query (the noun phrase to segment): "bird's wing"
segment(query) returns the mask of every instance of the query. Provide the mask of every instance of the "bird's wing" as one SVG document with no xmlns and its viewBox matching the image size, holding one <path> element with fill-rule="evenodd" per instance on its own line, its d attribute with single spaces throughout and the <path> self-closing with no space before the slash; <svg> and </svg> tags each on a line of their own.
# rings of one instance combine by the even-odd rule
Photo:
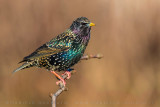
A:
<svg viewBox="0 0 160 107">
<path fill-rule="evenodd" d="M 24 58 L 20 63 L 22 62 L 31 61 L 38 58 L 48 56 L 64 51 L 66 51 L 71 48 L 72 41 L 73 37 L 66 35 L 66 33 L 61 33 L 63 34 L 59 35 L 55 38 L 53 38 L 53 39 L 42 46 L 40 47 L 31 54 L 28 56 L 24 57 Z"/>
</svg>

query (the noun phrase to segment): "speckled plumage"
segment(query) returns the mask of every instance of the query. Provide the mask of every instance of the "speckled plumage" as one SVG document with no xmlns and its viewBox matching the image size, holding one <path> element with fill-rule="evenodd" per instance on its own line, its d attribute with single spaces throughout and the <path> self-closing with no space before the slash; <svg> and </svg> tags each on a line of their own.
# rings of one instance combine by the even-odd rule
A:
<svg viewBox="0 0 160 107">
<path fill-rule="evenodd" d="M 90 38 L 90 34 L 91 26 L 94 26 L 94 24 L 89 21 L 86 17 L 82 17 L 78 18 L 74 21 L 73 22 L 69 29 L 68 29 L 64 32 L 51 40 L 42 46 L 40 47 L 31 54 L 28 56 L 24 57 L 24 59 L 19 63 L 23 62 L 25 63 L 13 72 L 16 72 L 22 69 L 29 68 L 35 66 L 39 67 L 43 67 L 50 71 L 52 70 L 55 71 L 63 71 L 68 69 L 78 62 L 82 56 L 88 44 Z"/>
</svg>

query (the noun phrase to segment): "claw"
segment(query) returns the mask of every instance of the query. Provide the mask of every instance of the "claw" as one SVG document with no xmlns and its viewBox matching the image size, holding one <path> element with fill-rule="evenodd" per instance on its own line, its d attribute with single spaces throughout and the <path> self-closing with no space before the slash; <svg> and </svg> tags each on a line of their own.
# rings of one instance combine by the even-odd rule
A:
<svg viewBox="0 0 160 107">
<path fill-rule="evenodd" d="M 65 73 L 61 75 L 67 75 L 67 78 L 65 79 L 70 79 L 71 77 L 71 72 L 67 71 L 65 71 Z"/>
<path fill-rule="evenodd" d="M 51 71 L 51 73 L 53 73 L 60 81 L 57 81 L 56 84 L 59 85 L 61 81 L 62 82 L 64 85 L 65 87 L 66 83 L 65 80 L 54 71 Z"/>
<path fill-rule="evenodd" d="M 51 73 L 52 73 L 60 80 L 55 83 L 58 85 L 60 84 L 61 81 L 65 87 L 66 83 L 65 80 L 54 71 L 51 71 Z M 69 71 L 65 71 L 64 74 L 62 74 L 62 76 L 65 75 L 67 75 L 67 78 L 65 79 L 70 79 L 71 77 L 71 72 Z"/>
<path fill-rule="evenodd" d="M 57 81 L 56 84 L 57 85 L 61 84 L 59 83 L 62 82 L 65 87 L 66 83 L 64 79 L 60 79 L 60 81 Z"/>
</svg>

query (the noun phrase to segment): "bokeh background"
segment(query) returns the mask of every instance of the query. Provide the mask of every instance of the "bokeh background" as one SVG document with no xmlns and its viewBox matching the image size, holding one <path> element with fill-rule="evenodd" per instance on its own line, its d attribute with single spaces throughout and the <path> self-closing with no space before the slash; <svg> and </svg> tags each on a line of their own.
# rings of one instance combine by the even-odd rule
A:
<svg viewBox="0 0 160 107">
<path fill-rule="evenodd" d="M 65 92 L 57 99 L 58 107 L 136 107 L 160 107 L 160 0 L 0 0 L 0 78 L 0 107 L 51 107 L 49 93 L 54 93 L 58 88 L 55 83 L 57 81 L 53 75 L 44 69 L 36 68 L 27 69 L 16 73 L 12 76 L 11 72 L 19 66 L 17 63 L 25 56 L 29 54 L 41 45 L 48 41 L 68 28 L 74 19 L 81 16 L 88 17 L 92 22 L 96 23 L 96 26 L 92 28 L 91 35 L 91 40 L 85 54 L 93 54 L 100 53 L 104 55 L 104 59 L 93 59 L 86 61 L 82 61 L 74 67 L 77 71 L 67 83 L 69 90 Z"/>
</svg>

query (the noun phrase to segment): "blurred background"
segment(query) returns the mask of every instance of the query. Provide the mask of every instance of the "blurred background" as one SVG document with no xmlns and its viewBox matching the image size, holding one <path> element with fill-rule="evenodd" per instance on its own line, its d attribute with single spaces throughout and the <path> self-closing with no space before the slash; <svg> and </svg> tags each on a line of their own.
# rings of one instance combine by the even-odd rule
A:
<svg viewBox="0 0 160 107">
<path fill-rule="evenodd" d="M 54 93 L 58 88 L 55 83 L 57 81 L 54 75 L 44 69 L 36 68 L 31 68 L 18 72 L 13 75 L 11 74 L 13 70 L 21 65 L 16 64 L 24 58 L 22 57 L 26 56 L 32 52 L 37 48 L 65 30 L 71 25 L 72 21 L 78 17 L 83 16 L 88 18 L 97 25 L 91 29 L 91 40 L 85 54 L 93 54 L 100 53 L 104 55 L 104 59 L 93 59 L 85 61 L 82 61 L 74 67 L 77 71 L 67 82 L 68 91 L 60 95 L 57 100 L 57 107 L 135 107 L 160 107 L 160 13 L 160 0 L 13 0 L 0 0 L 0 44 L 1 50 L 0 54 L 1 58 L 0 65 L 0 107 L 51 107 L 51 99 L 49 96 L 50 93 Z"/>
</svg>

